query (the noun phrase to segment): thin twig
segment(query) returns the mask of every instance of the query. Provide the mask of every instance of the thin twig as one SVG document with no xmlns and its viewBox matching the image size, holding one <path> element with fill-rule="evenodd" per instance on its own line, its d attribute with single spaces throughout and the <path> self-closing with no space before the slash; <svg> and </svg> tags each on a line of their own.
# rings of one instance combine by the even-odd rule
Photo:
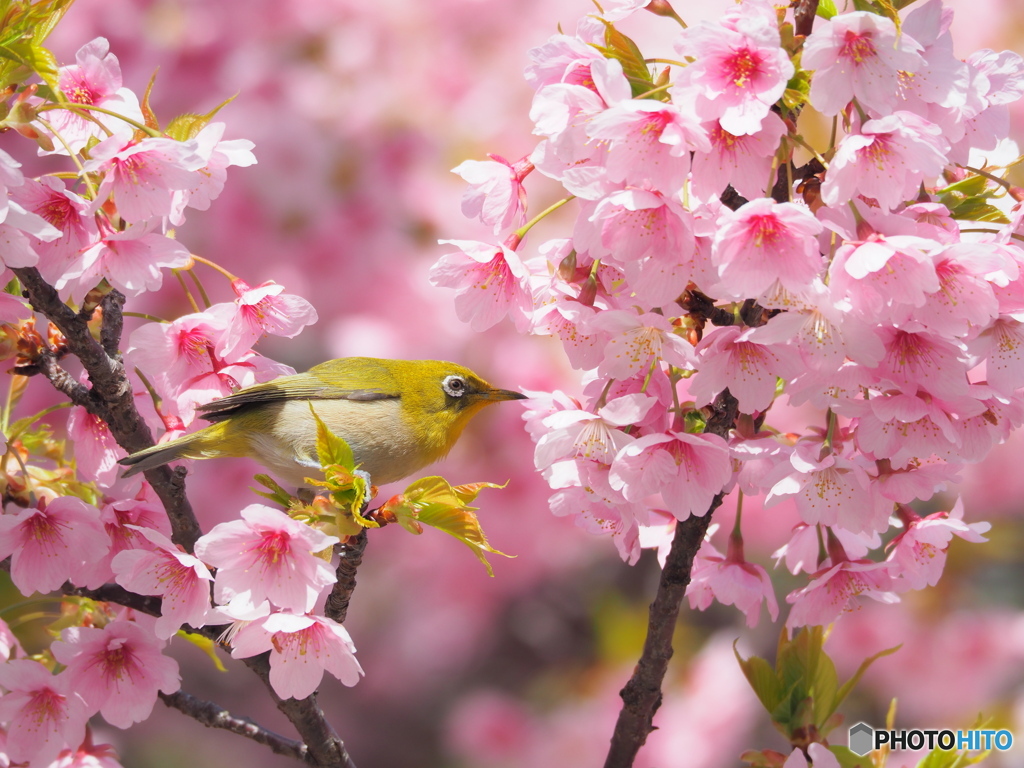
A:
<svg viewBox="0 0 1024 768">
<path fill-rule="evenodd" d="M 215 703 L 203 700 L 182 691 L 171 694 L 159 693 L 159 696 L 167 706 L 174 708 L 208 727 L 225 729 L 267 746 L 275 753 L 298 759 L 315 765 L 309 754 L 308 747 L 302 742 L 282 736 L 261 726 L 248 718 L 232 716 L 229 711 Z"/>
<path fill-rule="evenodd" d="M 713 511 L 721 504 L 724 494 L 719 493 L 703 516 L 691 516 L 677 523 L 672 546 L 661 575 L 654 602 L 650 606 L 648 628 L 642 653 L 631 677 L 619 694 L 623 701 L 606 759 L 605 768 L 630 768 L 653 727 L 653 718 L 662 701 L 662 684 L 673 652 L 672 639 L 685 591 L 689 583 L 694 559 L 709 526 Z M 734 424 L 738 413 L 737 401 L 726 389 L 713 403 L 713 413 L 704 432 L 725 437 Z"/>
<path fill-rule="evenodd" d="M 141 595 L 131 592 L 116 584 L 108 583 L 94 589 L 76 587 L 68 582 L 60 589 L 64 595 L 84 597 L 97 601 L 114 603 L 153 616 L 160 617 L 162 609 L 162 598 L 155 596 Z"/>
<path fill-rule="evenodd" d="M 356 585 L 356 572 L 362 561 L 363 554 L 367 544 L 367 533 L 364 529 L 358 534 L 339 546 L 340 550 L 340 558 L 337 570 L 337 580 L 326 602 L 325 609 L 325 615 L 339 623 L 344 623 L 346 618 L 351 597 Z"/>
</svg>

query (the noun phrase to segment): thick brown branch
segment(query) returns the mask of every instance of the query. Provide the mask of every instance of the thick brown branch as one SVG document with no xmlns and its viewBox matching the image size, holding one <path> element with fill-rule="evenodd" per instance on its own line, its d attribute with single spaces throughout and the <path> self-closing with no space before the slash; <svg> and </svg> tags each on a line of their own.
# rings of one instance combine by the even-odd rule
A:
<svg viewBox="0 0 1024 768">
<path fill-rule="evenodd" d="M 167 706 L 175 708 L 208 727 L 225 729 L 270 747 L 273 752 L 315 764 L 310 758 L 307 746 L 299 741 L 287 738 L 264 728 L 248 718 L 234 716 L 227 710 L 215 703 L 199 699 L 185 692 L 179 691 L 170 695 L 162 693 L 158 694 Z"/>
<path fill-rule="evenodd" d="M 260 677 L 278 708 L 293 724 L 307 747 L 306 761 L 320 768 L 356 768 L 343 742 L 328 721 L 318 704 L 315 693 L 302 700 L 280 698 L 272 688 L 269 678 L 269 654 L 263 654 L 242 660 L 246 665 Z"/>
<path fill-rule="evenodd" d="M 707 512 L 701 517 L 691 516 L 677 524 L 672 546 L 661 575 L 654 602 L 650 606 L 648 629 L 642 653 L 631 678 L 620 692 L 623 702 L 606 759 L 605 768 L 629 768 L 653 727 L 653 718 L 662 701 L 661 687 L 673 652 L 672 640 L 682 601 L 691 576 L 693 561 L 709 526 L 713 512 L 721 503 L 724 496 L 720 493 L 713 500 Z M 737 402 L 726 389 L 716 399 L 705 431 L 724 438 L 732 427 L 738 414 Z"/>
<path fill-rule="evenodd" d="M 33 308 L 47 317 L 63 334 L 72 353 L 79 358 L 88 373 L 92 386 L 90 393 L 91 411 L 106 422 L 118 444 L 131 453 L 153 445 L 152 433 L 136 409 L 131 385 L 117 350 L 121 325 L 120 307 L 124 298 L 114 291 L 100 302 L 105 314 L 101 333 L 102 345 L 92 337 L 86 319 L 75 312 L 62 301 L 54 288 L 47 283 L 35 268 L 15 268 L 14 272 L 18 277 Z M 183 473 L 161 467 L 146 473 L 147 478 L 164 505 L 171 522 L 174 541 L 191 551 L 201 532 L 184 491 Z M 66 394 L 66 387 L 57 387 Z"/>
<path fill-rule="evenodd" d="M 339 623 L 344 623 L 352 594 L 356 585 L 356 572 L 361 564 L 367 541 L 367 532 L 365 528 L 360 533 L 340 545 L 340 558 L 337 570 L 337 580 L 326 602 L 325 609 L 325 615 Z"/>
<path fill-rule="evenodd" d="M 797 0 L 794 7 L 794 15 L 795 25 L 794 30 L 797 35 L 807 36 L 811 34 L 812 29 L 818 6 L 820 0 Z"/>
</svg>

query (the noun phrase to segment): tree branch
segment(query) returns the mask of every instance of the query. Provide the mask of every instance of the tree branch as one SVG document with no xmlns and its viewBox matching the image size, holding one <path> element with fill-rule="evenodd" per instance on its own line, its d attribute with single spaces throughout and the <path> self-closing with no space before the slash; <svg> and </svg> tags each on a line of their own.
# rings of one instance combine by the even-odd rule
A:
<svg viewBox="0 0 1024 768">
<path fill-rule="evenodd" d="M 75 586 L 68 582 L 61 587 L 62 593 L 66 595 L 84 597 L 97 601 L 114 603 L 148 615 L 160 617 L 162 608 L 162 601 L 161 597 L 140 595 L 129 591 L 117 584 L 109 583 L 94 589 L 88 589 Z"/>
<path fill-rule="evenodd" d="M 337 580 L 326 602 L 325 609 L 326 616 L 341 624 L 345 621 L 351 597 L 356 585 L 356 572 L 361 563 L 368 539 L 365 527 L 360 533 L 340 545 L 340 558 L 337 570 Z"/>
<path fill-rule="evenodd" d="M 122 295 L 112 290 L 101 302 L 104 314 L 101 332 L 102 345 L 91 336 L 87 319 L 76 313 L 61 300 L 56 290 L 46 282 L 35 267 L 13 268 L 34 310 L 46 316 L 65 336 L 69 349 L 83 363 L 93 387 L 89 393 L 90 411 L 106 422 L 118 444 L 131 453 L 154 445 L 152 433 L 136 409 L 131 385 L 117 349 L 120 340 Z M 191 552 L 201 532 L 184 490 L 184 471 L 173 471 L 166 466 L 145 472 L 147 478 L 164 505 L 171 522 L 173 540 Z M 59 390 L 68 396 L 72 394 L 57 372 L 63 372 L 54 362 L 55 372 L 43 371 Z"/>
<path fill-rule="evenodd" d="M 87 326 L 93 314 L 87 310 L 76 314 L 34 268 L 14 268 L 33 309 L 48 318 L 64 335 L 68 350 L 81 361 L 90 379 L 92 389 L 84 390 L 59 366 L 53 353 L 40 357 L 40 369 L 60 392 L 105 421 L 118 443 L 131 453 L 153 445 L 152 433 L 136 409 L 133 391 L 119 352 L 124 296 L 116 291 L 110 291 L 98 301 L 103 314 L 98 343 Z M 274 751 L 294 756 L 320 768 L 356 768 L 345 747 L 317 704 L 315 694 L 303 700 L 279 699 L 269 682 L 269 654 L 243 660 L 264 683 L 280 711 L 292 722 L 305 744 L 278 736 L 246 720 L 234 717 L 217 705 L 181 693 L 165 697 L 165 702 L 208 725 L 233 730 L 271 747 Z M 185 471 L 161 467 L 146 472 L 146 477 L 162 501 L 170 519 L 174 541 L 191 552 L 201 532 L 184 490 Z M 160 615 L 160 600 L 137 595 L 110 583 L 92 591 L 66 585 L 66 592 L 129 606 L 143 612 Z M 354 560 L 343 558 L 346 585 L 339 596 L 345 604 L 338 609 L 343 617 L 354 583 L 354 576 L 362 549 Z M 202 634 L 216 637 L 211 627 Z"/>
<path fill-rule="evenodd" d="M 703 516 L 691 516 L 677 523 L 671 549 L 662 572 L 654 601 L 650 606 L 648 628 L 642 653 L 631 678 L 620 692 L 623 703 L 613 733 L 604 768 L 630 768 L 653 727 L 653 717 L 663 701 L 661 687 L 673 652 L 672 639 L 682 602 L 691 576 L 693 561 L 709 526 L 713 512 L 722 502 L 724 494 L 718 493 Z M 705 432 L 725 437 L 734 424 L 738 413 L 738 401 L 726 390 L 715 399 Z"/>
<path fill-rule="evenodd" d="M 305 760 L 320 768 L 356 768 L 342 740 L 327 720 L 317 701 L 315 693 L 304 699 L 281 699 L 274 690 L 269 679 L 269 653 L 265 653 L 242 660 L 264 683 L 269 693 L 279 710 L 292 722 L 308 749 Z"/>
<path fill-rule="evenodd" d="M 820 0 L 797 0 L 794 7 L 795 33 L 798 35 L 807 36 L 811 34 L 812 29 L 818 6 Z"/>
<path fill-rule="evenodd" d="M 178 710 L 208 727 L 225 729 L 267 746 L 275 753 L 298 759 L 315 765 L 310 756 L 308 748 L 303 742 L 287 738 L 262 727 L 247 717 L 238 717 L 231 715 L 229 711 L 215 703 L 199 699 L 185 692 L 179 691 L 172 694 L 158 693 L 159 696 L 167 706 Z"/>
</svg>

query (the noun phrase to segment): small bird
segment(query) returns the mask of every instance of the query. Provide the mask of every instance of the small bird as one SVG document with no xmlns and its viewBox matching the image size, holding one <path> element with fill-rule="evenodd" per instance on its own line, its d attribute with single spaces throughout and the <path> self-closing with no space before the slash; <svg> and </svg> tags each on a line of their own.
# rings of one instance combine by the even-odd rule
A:
<svg viewBox="0 0 1024 768">
<path fill-rule="evenodd" d="M 351 447 L 357 465 L 377 486 L 397 481 L 446 456 L 473 415 L 491 403 L 528 397 L 522 393 L 495 388 L 465 367 L 448 362 L 429 360 L 408 361 L 355 357 L 327 361 L 304 372 L 245 388 L 224 398 L 199 407 L 202 417 L 214 423 L 198 431 L 135 453 L 119 461 L 129 467 L 125 477 L 183 458 L 253 457 L 282 481 L 297 487 L 305 486 L 305 478 L 322 476 L 316 450 L 317 427 L 312 411 Z"/>
</svg>

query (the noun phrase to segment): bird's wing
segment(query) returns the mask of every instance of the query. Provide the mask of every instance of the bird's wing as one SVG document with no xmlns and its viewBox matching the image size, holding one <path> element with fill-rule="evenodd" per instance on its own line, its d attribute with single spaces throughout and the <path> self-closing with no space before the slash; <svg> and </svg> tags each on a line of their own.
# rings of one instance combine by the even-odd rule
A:
<svg viewBox="0 0 1024 768">
<path fill-rule="evenodd" d="M 369 401 L 399 398 L 399 393 L 390 380 L 384 387 L 371 385 L 363 372 L 334 372 L 333 381 L 329 382 L 311 372 L 282 377 L 273 381 L 248 387 L 224 398 L 199 406 L 197 410 L 204 419 L 213 422 L 222 421 L 251 406 L 290 400 L 338 400 Z"/>
</svg>

